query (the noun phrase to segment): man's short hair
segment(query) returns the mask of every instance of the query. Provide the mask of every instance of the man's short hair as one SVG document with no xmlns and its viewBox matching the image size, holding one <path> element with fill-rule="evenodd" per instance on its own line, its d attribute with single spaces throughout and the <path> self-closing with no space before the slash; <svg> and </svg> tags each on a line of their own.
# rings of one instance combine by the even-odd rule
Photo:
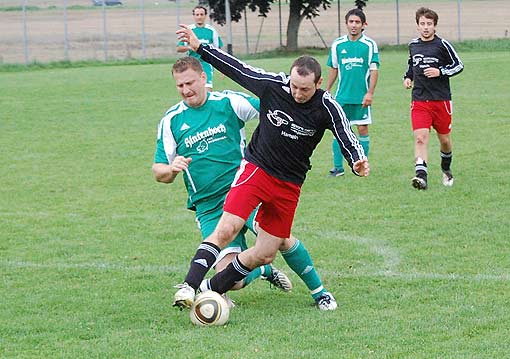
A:
<svg viewBox="0 0 510 359">
<path fill-rule="evenodd" d="M 350 16 L 355 16 L 359 17 L 362 23 L 365 24 L 366 22 L 366 16 L 362 10 L 358 8 L 354 8 L 347 12 L 345 16 L 345 22 L 347 23 Z"/>
<path fill-rule="evenodd" d="M 207 8 L 201 5 L 197 5 L 199 6 L 195 6 L 192 11 L 192 15 L 194 15 L 196 9 L 203 9 L 205 11 L 205 15 L 207 15 L 208 11 L 207 13 Z"/>
<path fill-rule="evenodd" d="M 203 72 L 203 68 L 200 62 L 196 58 L 188 56 L 180 58 L 176 61 L 172 67 L 172 75 L 175 73 L 181 73 L 189 69 L 191 69 L 196 72 L 200 74 Z"/>
<path fill-rule="evenodd" d="M 312 57 L 307 55 L 303 55 L 296 59 L 291 66 L 290 70 L 292 73 L 292 69 L 295 68 L 300 76 L 307 76 L 312 73 L 314 74 L 314 83 L 317 84 L 321 77 L 321 66 L 316 59 Z"/>
<path fill-rule="evenodd" d="M 436 26 L 438 22 L 438 14 L 434 11 L 428 8 L 422 7 L 416 11 L 415 19 L 416 17 L 416 24 L 419 24 L 419 21 L 420 17 L 425 17 L 425 18 L 433 20 L 434 24 L 434 26 Z"/>
</svg>

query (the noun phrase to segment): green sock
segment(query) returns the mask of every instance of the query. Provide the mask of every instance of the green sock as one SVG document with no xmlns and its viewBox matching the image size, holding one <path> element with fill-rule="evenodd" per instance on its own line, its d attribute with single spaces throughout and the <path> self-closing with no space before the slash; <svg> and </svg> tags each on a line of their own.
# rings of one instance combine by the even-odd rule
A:
<svg viewBox="0 0 510 359">
<path fill-rule="evenodd" d="M 281 254 L 288 265 L 303 281 L 311 292 L 312 298 L 315 299 L 319 297 L 322 293 L 326 291 L 323 286 L 320 278 L 315 268 L 312 260 L 306 247 L 297 239 L 293 247 L 286 251 L 282 251 Z"/>
<path fill-rule="evenodd" d="M 339 170 L 343 170 L 343 159 L 344 159 L 340 149 L 340 145 L 336 139 L 333 139 L 332 144 L 333 161 L 334 167 L 335 168 Z"/>
<path fill-rule="evenodd" d="M 269 265 L 265 265 L 256 268 L 251 271 L 245 278 L 243 287 L 245 287 L 258 278 L 262 275 L 268 275 L 271 271 L 271 266 Z"/>
<path fill-rule="evenodd" d="M 359 140 L 364 150 L 366 156 L 368 157 L 370 146 L 370 139 L 369 135 L 365 135 L 367 136 L 359 136 Z"/>
</svg>

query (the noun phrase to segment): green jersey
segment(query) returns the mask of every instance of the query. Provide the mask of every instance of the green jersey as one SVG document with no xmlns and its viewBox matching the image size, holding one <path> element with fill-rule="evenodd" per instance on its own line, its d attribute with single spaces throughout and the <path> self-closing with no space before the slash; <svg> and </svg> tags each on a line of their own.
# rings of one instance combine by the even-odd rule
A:
<svg viewBox="0 0 510 359">
<path fill-rule="evenodd" d="M 246 142 L 244 127 L 246 121 L 258 116 L 259 100 L 237 92 L 209 92 L 206 102 L 198 108 L 189 107 L 182 101 L 169 109 L 159 124 L 156 149 L 154 162 L 170 164 L 177 155 L 193 158 L 183 176 L 188 195 L 188 208 L 193 209 L 201 201 L 221 197 L 227 193 L 234 178 L 244 153 Z"/>
<path fill-rule="evenodd" d="M 338 38 L 332 44 L 329 55 L 327 65 L 338 70 L 338 84 L 335 99 L 341 104 L 361 104 L 365 95 L 369 89 L 370 67 L 373 66 L 379 67 L 379 54 L 377 45 L 374 41 L 363 34 L 361 34 L 360 38 L 355 41 L 350 40 L 348 34 Z"/>
</svg>

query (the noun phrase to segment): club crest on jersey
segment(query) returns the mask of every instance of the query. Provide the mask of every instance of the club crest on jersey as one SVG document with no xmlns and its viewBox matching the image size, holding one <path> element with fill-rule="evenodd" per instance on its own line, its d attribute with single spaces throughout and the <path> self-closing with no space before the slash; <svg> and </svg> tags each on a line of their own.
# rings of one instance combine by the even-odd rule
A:
<svg viewBox="0 0 510 359">
<path fill-rule="evenodd" d="M 440 61 L 436 58 L 432 57 L 427 57 L 421 54 L 415 54 L 412 59 L 413 61 L 413 67 L 420 66 L 421 68 L 425 68 L 430 67 L 430 64 L 434 64 L 439 62 Z"/>
<path fill-rule="evenodd" d="M 206 140 L 202 140 L 197 147 L 197 152 L 202 153 L 208 150 L 208 144 Z"/>
<path fill-rule="evenodd" d="M 266 116 L 269 120 L 274 126 L 279 127 L 283 125 L 287 125 L 291 122 L 293 122 L 293 120 L 289 115 L 282 111 L 278 110 L 272 111 L 270 109 Z"/>
<path fill-rule="evenodd" d="M 276 127 L 283 127 L 281 134 L 282 136 L 290 138 L 296 141 L 299 137 L 297 136 L 312 136 L 316 133 L 314 129 L 307 129 L 294 123 L 294 121 L 289 115 L 284 112 L 280 110 L 276 110 L 272 111 L 270 110 L 266 115 L 270 122 Z M 286 132 L 290 129 L 293 133 Z"/>
</svg>

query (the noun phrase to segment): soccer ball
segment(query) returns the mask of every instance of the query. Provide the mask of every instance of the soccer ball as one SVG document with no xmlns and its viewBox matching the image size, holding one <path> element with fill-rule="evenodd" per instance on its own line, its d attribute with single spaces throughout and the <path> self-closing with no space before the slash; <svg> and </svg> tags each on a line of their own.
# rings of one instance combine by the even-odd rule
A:
<svg viewBox="0 0 510 359">
<path fill-rule="evenodd" d="M 190 315 L 191 323 L 202 326 L 221 325 L 225 324 L 229 318 L 229 307 L 225 299 L 221 295 L 216 292 L 209 290 L 210 291 L 203 292 L 197 295 L 191 308 Z"/>
</svg>

